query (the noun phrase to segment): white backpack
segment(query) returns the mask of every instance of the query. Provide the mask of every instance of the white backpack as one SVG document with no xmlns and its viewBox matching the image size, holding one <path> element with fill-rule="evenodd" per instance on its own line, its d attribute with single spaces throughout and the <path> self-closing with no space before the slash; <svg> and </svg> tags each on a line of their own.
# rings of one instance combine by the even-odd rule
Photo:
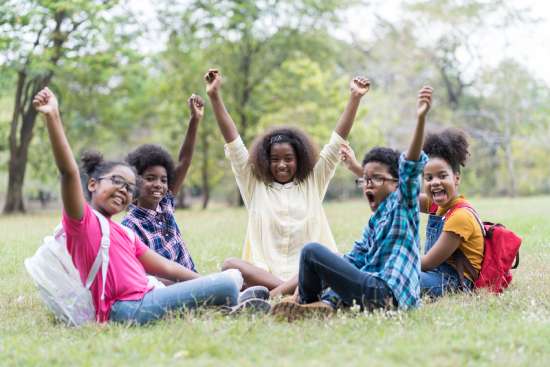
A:
<svg viewBox="0 0 550 367">
<path fill-rule="evenodd" d="M 25 267 L 38 288 L 41 297 L 47 306 L 54 314 L 57 319 L 71 326 L 79 326 L 88 322 L 95 321 L 96 315 L 90 288 L 100 268 L 102 272 L 102 285 L 101 300 L 104 300 L 105 284 L 109 261 L 110 229 L 108 220 L 101 214 L 94 210 L 95 214 L 99 220 L 101 229 L 101 241 L 97 256 L 91 268 L 85 285 L 82 284 L 78 270 L 74 266 L 66 245 L 66 235 L 62 226 L 58 225 L 54 231 L 54 235 L 45 237 L 42 244 L 38 249 L 35 255 L 25 260 Z"/>
</svg>

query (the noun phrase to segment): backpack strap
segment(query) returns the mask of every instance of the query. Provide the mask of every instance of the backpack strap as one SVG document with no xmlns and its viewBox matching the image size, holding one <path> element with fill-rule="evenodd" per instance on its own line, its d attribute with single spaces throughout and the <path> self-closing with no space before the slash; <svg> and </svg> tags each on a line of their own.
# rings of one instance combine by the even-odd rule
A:
<svg viewBox="0 0 550 367">
<path fill-rule="evenodd" d="M 458 249 L 453 253 L 452 258 L 455 260 L 457 272 L 459 276 L 462 285 L 464 288 L 464 270 L 468 273 L 475 282 L 479 276 L 479 272 L 473 266 L 469 260 L 464 254 L 463 252 Z M 465 202 L 462 202 L 457 204 L 448 210 L 445 214 L 444 219 L 446 220 L 453 214 L 455 210 L 462 208 L 466 209 L 473 215 L 481 229 L 483 238 L 485 238 L 487 234 L 483 223 L 474 208 Z"/>
<path fill-rule="evenodd" d="M 457 204 L 451 208 L 445 213 L 444 218 L 446 220 L 453 214 L 455 210 L 462 208 L 464 208 L 468 210 L 474 217 L 479 225 L 481 229 L 483 237 L 485 238 L 487 234 L 483 223 L 479 216 L 473 207 L 468 204 L 464 202 L 462 202 Z"/>
<path fill-rule="evenodd" d="M 100 222 L 100 226 L 102 235 L 99 249 L 95 260 L 91 268 L 85 285 L 86 289 L 90 289 L 91 285 L 93 282 L 98 272 L 100 267 L 102 271 L 102 285 L 101 300 L 104 300 L 105 294 L 105 286 L 109 260 L 110 236 L 110 226 L 108 221 L 102 214 L 95 210 L 92 210 Z"/>
<path fill-rule="evenodd" d="M 438 205 L 432 202 L 428 210 L 428 214 L 435 215 L 436 215 L 438 208 L 439 208 Z"/>
</svg>

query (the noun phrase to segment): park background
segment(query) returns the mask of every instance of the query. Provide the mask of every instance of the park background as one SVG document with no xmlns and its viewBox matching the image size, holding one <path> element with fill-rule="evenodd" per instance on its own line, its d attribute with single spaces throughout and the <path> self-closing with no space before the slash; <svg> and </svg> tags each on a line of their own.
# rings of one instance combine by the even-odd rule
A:
<svg viewBox="0 0 550 367">
<path fill-rule="evenodd" d="M 320 146 L 326 142 L 347 100 L 348 79 L 358 74 L 371 78 L 373 87 L 362 103 L 350 141 L 359 159 L 372 145 L 387 145 L 404 150 L 413 128 L 416 91 L 427 82 L 436 89 L 428 129 L 456 126 L 470 134 L 473 152 L 461 187 L 465 194 L 487 196 L 549 194 L 550 186 L 547 158 L 550 151 L 550 86 L 550 49 L 544 44 L 550 31 L 550 7 L 543 1 L 314 1 L 42 1 L 4 0 L 0 6 L 0 186 L 5 212 L 21 212 L 38 199 L 58 198 L 58 181 L 44 124 L 31 106 L 32 96 L 46 84 L 58 95 L 66 129 L 75 154 L 93 147 L 111 158 L 120 158 L 140 143 L 159 143 L 176 153 L 186 129 L 189 116 L 186 100 L 193 92 L 205 96 L 202 76 L 209 66 L 218 67 L 227 78 L 222 94 L 246 144 L 269 125 L 284 124 L 298 125 L 313 135 Z M 200 127 L 193 164 L 179 201 L 181 207 L 191 204 L 191 195 L 205 209 L 212 200 L 224 203 L 238 203 L 238 195 L 231 171 L 223 156 L 223 141 L 207 103 L 205 118 Z M 343 199 L 357 194 L 349 173 L 339 170 L 327 198 Z"/>
<path fill-rule="evenodd" d="M 0 0 L 0 201 L 5 214 L 0 217 L 0 365 L 154 365 L 167 364 L 294 365 L 345 364 L 398 365 L 548 365 L 550 358 L 550 290 L 548 286 L 550 233 L 549 214 L 550 92 L 549 6 L 543 1 L 486 1 L 460 0 L 404 1 L 209 1 L 94 1 Z M 485 294 L 450 296 L 410 313 L 342 314 L 330 321 L 311 320 L 289 325 L 264 317 L 224 318 L 214 312 L 178 316 L 145 328 L 88 326 L 77 330 L 54 323 L 42 304 L 22 264 L 60 219 L 59 184 L 44 124 L 31 107 L 32 96 L 46 84 L 58 95 L 66 132 L 75 154 L 94 147 L 110 158 L 123 158 L 130 149 L 142 143 L 161 143 L 175 155 L 185 133 L 189 116 L 186 100 L 192 92 L 205 96 L 202 75 L 211 65 L 220 69 L 227 80 L 221 92 L 246 144 L 269 125 L 292 124 L 307 130 L 320 146 L 326 142 L 346 102 L 350 77 L 359 74 L 370 78 L 373 86 L 363 101 L 349 140 L 359 158 L 373 145 L 386 145 L 405 150 L 414 126 L 416 92 L 426 82 L 435 88 L 434 104 L 428 120 L 428 130 L 452 126 L 464 129 L 470 136 L 472 157 L 464 173 L 461 189 L 474 203 L 485 219 L 503 222 L 524 238 L 521 264 L 512 286 L 501 298 Z M 177 219 L 201 272 L 214 272 L 226 256 L 239 256 L 247 221 L 228 162 L 224 159 L 222 138 L 207 102 L 204 121 L 200 124 L 194 158 L 184 189 L 179 193 Z M 326 210 L 340 251 L 348 250 L 371 214 L 354 186 L 352 174 L 339 167 L 327 197 Z"/>
</svg>

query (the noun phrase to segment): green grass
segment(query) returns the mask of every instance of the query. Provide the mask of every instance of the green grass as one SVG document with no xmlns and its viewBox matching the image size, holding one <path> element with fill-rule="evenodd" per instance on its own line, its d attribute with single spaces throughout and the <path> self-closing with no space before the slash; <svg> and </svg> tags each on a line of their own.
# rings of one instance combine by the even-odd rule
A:
<svg viewBox="0 0 550 367">
<path fill-rule="evenodd" d="M 77 329 L 56 324 L 42 304 L 34 287 L 23 266 L 23 260 L 33 254 L 42 237 L 50 232 L 59 220 L 59 213 L 46 213 L 26 216 L 0 217 L 0 366 L 54 365 L 135 366 L 182 365 L 203 366 L 219 365 L 261 366 L 312 365 L 417 365 L 422 366 L 509 365 L 548 366 L 550 362 L 550 225 L 549 217 L 550 196 L 515 199 L 474 200 L 483 218 L 504 223 L 523 237 L 521 264 L 510 289 L 499 297 L 487 294 L 449 296 L 414 311 L 383 314 L 341 313 L 329 320 L 306 320 L 290 324 L 272 319 L 268 316 L 226 318 L 212 311 L 181 315 L 144 327 L 130 327 L 118 325 L 92 325 Z M 214 272 L 226 257 L 240 255 L 246 221 L 246 213 L 243 209 L 217 208 L 202 212 L 197 210 L 177 212 L 177 216 L 194 258 L 202 272 Z M 358 238 L 370 214 L 364 202 L 328 203 L 325 208 L 341 251 L 347 250 L 354 239 Z"/>
</svg>

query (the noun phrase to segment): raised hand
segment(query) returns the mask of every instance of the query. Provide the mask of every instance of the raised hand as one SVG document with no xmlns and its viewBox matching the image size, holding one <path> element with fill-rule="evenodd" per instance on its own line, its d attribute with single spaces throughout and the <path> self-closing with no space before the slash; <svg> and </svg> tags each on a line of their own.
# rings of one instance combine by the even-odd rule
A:
<svg viewBox="0 0 550 367">
<path fill-rule="evenodd" d="M 418 92 L 417 107 L 417 114 L 418 118 L 425 118 L 427 114 L 431 107 L 432 101 L 433 88 L 429 86 L 425 86 Z"/>
<path fill-rule="evenodd" d="M 353 150 L 349 144 L 342 144 L 341 143 L 339 152 L 340 160 L 348 169 L 353 165 L 356 160 L 355 154 Z"/>
<path fill-rule="evenodd" d="M 56 97 L 51 90 L 47 87 L 45 87 L 35 95 L 32 103 L 34 108 L 39 112 L 45 115 L 49 115 L 53 114 L 58 113 L 58 102 Z"/>
<path fill-rule="evenodd" d="M 369 91 L 371 83 L 369 79 L 361 76 L 356 76 L 350 83 L 350 90 L 352 95 L 360 98 L 361 97 L 363 96 Z"/>
<path fill-rule="evenodd" d="M 207 84 L 206 89 L 206 93 L 210 96 L 212 96 L 218 94 L 221 87 L 222 81 L 222 77 L 218 69 L 209 69 L 207 73 L 203 76 Z"/>
<path fill-rule="evenodd" d="M 204 102 L 202 98 L 198 95 L 193 94 L 189 97 L 188 102 L 191 114 L 191 118 L 196 120 L 199 121 L 203 118 L 204 114 Z"/>
<path fill-rule="evenodd" d="M 348 170 L 358 177 L 361 177 L 363 174 L 363 168 L 357 160 L 354 151 L 348 143 L 340 144 L 339 157 L 340 155 L 340 160 Z"/>
</svg>

